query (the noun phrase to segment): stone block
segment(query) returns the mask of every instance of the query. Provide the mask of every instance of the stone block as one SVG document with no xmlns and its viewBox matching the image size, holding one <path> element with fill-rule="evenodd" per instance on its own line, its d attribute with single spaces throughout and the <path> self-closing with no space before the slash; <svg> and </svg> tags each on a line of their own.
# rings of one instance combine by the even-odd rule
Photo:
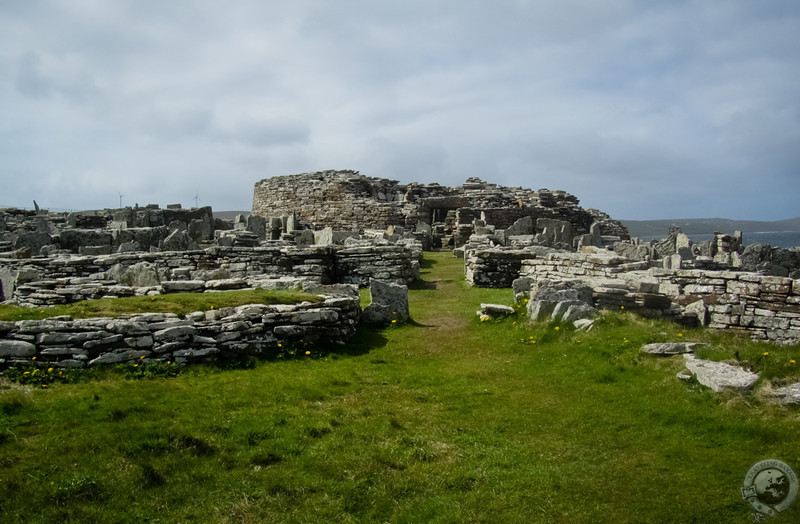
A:
<svg viewBox="0 0 800 524">
<path fill-rule="evenodd" d="M 740 367 L 724 363 L 698 359 L 694 355 L 686 354 L 684 356 L 687 369 L 696 376 L 698 382 L 710 388 L 716 392 L 721 392 L 727 389 L 744 392 L 751 390 L 755 383 L 759 379 L 759 375 L 746 370 Z"/>
<path fill-rule="evenodd" d="M 20 340 L 0 340 L 0 357 L 4 358 L 11 357 L 33 357 L 36 353 L 36 346 L 32 343 Z"/>
<path fill-rule="evenodd" d="M 371 302 L 364 311 L 362 315 L 362 321 L 369 323 L 388 323 L 394 320 L 399 321 L 405 321 L 409 319 L 408 293 L 408 288 L 404 285 L 382 282 L 376 279 L 370 279 L 370 292 Z"/>
</svg>

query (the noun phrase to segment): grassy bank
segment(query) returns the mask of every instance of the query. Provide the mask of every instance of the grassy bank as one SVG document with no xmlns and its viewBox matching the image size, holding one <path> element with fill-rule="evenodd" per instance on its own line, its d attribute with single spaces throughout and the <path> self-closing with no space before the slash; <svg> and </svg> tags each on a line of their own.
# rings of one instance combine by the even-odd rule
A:
<svg viewBox="0 0 800 524">
<path fill-rule="evenodd" d="M 714 394 L 702 387 L 675 379 L 681 360 L 641 357 L 637 349 L 645 343 L 678 340 L 709 341 L 708 356 L 723 360 L 737 352 L 776 377 L 797 376 L 789 362 L 800 357 L 798 348 L 776 348 L 703 331 L 684 331 L 672 324 L 644 321 L 628 313 L 603 314 L 592 332 L 578 334 L 568 326 L 526 324 L 524 318 L 479 322 L 474 312 L 481 302 L 509 303 L 511 291 L 470 288 L 464 283 L 460 262 L 445 253 L 432 253 L 423 267 L 423 282 L 410 292 L 412 322 L 383 328 L 361 327 L 352 342 L 336 353 L 278 362 L 261 362 L 251 369 L 190 368 L 175 378 L 133 381 L 114 374 L 86 383 L 56 385 L 45 391 L 4 383 L 0 395 L 0 521 L 212 522 L 745 522 L 751 511 L 738 492 L 749 466 L 763 458 L 778 458 L 800 469 L 799 412 L 773 406 L 756 395 Z M 796 522 L 800 514 L 797 504 L 775 521 Z"/>
</svg>

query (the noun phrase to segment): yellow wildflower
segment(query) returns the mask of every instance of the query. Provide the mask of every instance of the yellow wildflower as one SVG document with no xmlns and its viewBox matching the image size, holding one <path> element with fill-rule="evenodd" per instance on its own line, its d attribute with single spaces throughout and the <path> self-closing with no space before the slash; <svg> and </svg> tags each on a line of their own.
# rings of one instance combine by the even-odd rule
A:
<svg viewBox="0 0 800 524">
<path fill-rule="evenodd" d="M 764 351 L 763 356 L 769 356 L 769 352 L 765 352 Z"/>
<path fill-rule="evenodd" d="M 140 360 L 145 358 L 145 357 L 143 354 L 141 357 L 140 355 Z"/>
<path fill-rule="evenodd" d="M 391 322 L 392 324 L 393 322 L 393 324 L 397 322 L 396 318 L 395 320 L 394 318 Z"/>
<path fill-rule="evenodd" d="M 51 367 L 49 368 L 48 368 L 47 372 L 50 373 L 54 372 L 52 371 L 55 369 Z"/>
<path fill-rule="evenodd" d="M 557 331 L 561 329 L 560 328 L 559 326 L 555 326 L 555 328 L 553 328 Z"/>
<path fill-rule="evenodd" d="M 32 360 L 36 360 L 37 358 L 38 357 L 34 356 L 33 355 Z"/>
<path fill-rule="evenodd" d="M 47 388 L 47 385 L 46 384 L 42 384 L 41 388 L 42 387 L 43 388 Z"/>
<path fill-rule="evenodd" d="M 624 310 L 625 308 L 622 304 L 620 307 L 621 310 Z"/>
<path fill-rule="evenodd" d="M 789 362 L 790 364 L 794 364 L 796 363 L 794 359 L 790 359 Z"/>
<path fill-rule="evenodd" d="M 307 350 L 305 353 L 305 355 L 310 355 L 311 353 L 312 352 Z"/>
<path fill-rule="evenodd" d="M 678 333 L 677 336 L 679 337 L 683 337 L 683 333 Z"/>
<path fill-rule="evenodd" d="M 26 371 L 22 374 L 27 375 L 31 374 L 30 373 L 29 371 Z"/>
</svg>

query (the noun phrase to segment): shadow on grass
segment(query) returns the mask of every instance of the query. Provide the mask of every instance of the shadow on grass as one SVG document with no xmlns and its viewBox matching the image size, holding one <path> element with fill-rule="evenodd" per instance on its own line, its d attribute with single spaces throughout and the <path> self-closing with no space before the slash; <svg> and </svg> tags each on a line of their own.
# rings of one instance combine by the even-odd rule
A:
<svg viewBox="0 0 800 524">
<path fill-rule="evenodd" d="M 330 348 L 330 353 L 345 356 L 357 356 L 365 354 L 375 349 L 383 347 L 387 344 L 388 340 L 381 332 L 385 327 L 379 325 L 359 324 L 355 334 L 350 339 L 345 346 L 339 346 Z"/>
<path fill-rule="evenodd" d="M 408 285 L 408 290 L 434 290 L 438 288 L 436 282 L 428 282 L 420 279 L 415 281 Z"/>
</svg>

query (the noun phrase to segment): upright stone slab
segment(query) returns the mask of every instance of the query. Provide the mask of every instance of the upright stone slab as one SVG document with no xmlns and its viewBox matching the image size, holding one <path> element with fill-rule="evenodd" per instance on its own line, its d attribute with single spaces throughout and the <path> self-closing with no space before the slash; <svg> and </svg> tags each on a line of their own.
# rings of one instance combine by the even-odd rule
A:
<svg viewBox="0 0 800 524">
<path fill-rule="evenodd" d="M 408 320 L 409 316 L 408 297 L 408 289 L 406 285 L 393 284 L 379 281 L 375 279 L 370 279 L 370 289 L 371 303 L 364 311 L 361 318 L 363 322 L 376 324 L 385 323 L 389 323 L 393 320 L 402 321 Z"/>
</svg>

